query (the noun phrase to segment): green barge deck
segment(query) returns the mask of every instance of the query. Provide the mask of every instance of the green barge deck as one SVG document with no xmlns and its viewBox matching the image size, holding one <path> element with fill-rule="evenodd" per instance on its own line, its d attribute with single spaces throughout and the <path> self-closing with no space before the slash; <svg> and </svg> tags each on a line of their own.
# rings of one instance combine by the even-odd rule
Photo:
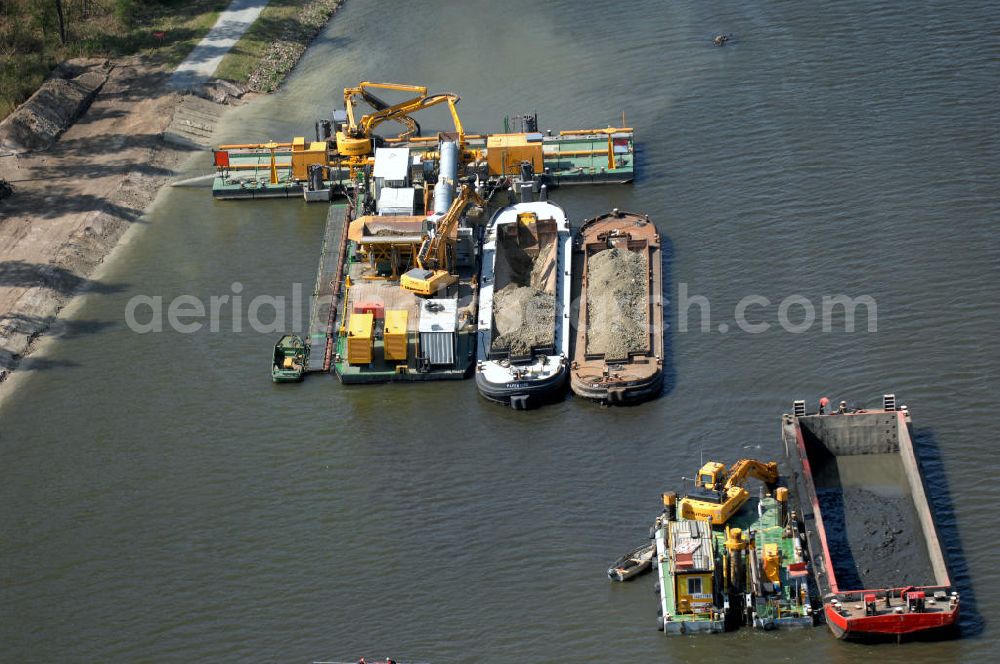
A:
<svg viewBox="0 0 1000 664">
<path fill-rule="evenodd" d="M 310 194 L 310 200 L 330 200 L 353 190 L 355 183 L 347 169 L 330 166 L 328 170 L 329 178 L 323 181 L 323 190 L 333 192 L 313 197 L 314 192 L 308 192 L 305 181 L 294 179 L 291 166 L 292 148 L 283 147 L 275 149 L 247 149 L 226 151 L 225 166 L 217 166 L 217 172 L 213 182 L 213 196 L 218 199 L 300 198 Z M 625 184 L 633 181 L 635 172 L 633 135 L 630 131 L 612 135 L 610 148 L 615 167 L 609 168 L 609 138 L 603 135 L 571 136 L 546 136 L 542 138 L 544 171 L 540 181 L 551 187 L 602 184 Z M 436 150 L 436 142 L 400 143 L 394 147 L 408 147 L 415 155 Z M 484 139 L 469 139 L 467 149 L 484 149 Z"/>
<path fill-rule="evenodd" d="M 658 627 L 668 635 L 723 632 L 744 623 L 756 628 L 769 629 L 784 626 L 812 626 L 814 622 L 803 548 L 797 528 L 782 523 L 780 502 L 768 495 L 761 498 L 751 497 L 725 526 L 711 526 L 708 521 L 670 520 L 664 515 L 658 518 L 655 527 L 656 555 L 654 565 L 659 587 Z M 750 551 L 759 556 L 768 545 L 776 545 L 780 558 L 780 583 L 772 584 L 761 580 L 763 571 L 751 572 L 749 561 L 746 566 L 749 578 L 746 593 L 730 594 L 720 592 L 731 572 L 726 555 L 727 527 L 752 535 Z M 688 595 L 703 598 L 702 611 L 689 612 L 682 610 L 675 582 L 679 561 L 685 555 L 690 569 L 712 579 L 714 587 L 710 592 Z M 671 527 L 675 534 L 680 530 L 689 544 L 671 547 L 668 539 Z M 699 580 L 696 589 L 705 590 Z M 698 551 L 707 546 L 711 551 Z"/>
</svg>

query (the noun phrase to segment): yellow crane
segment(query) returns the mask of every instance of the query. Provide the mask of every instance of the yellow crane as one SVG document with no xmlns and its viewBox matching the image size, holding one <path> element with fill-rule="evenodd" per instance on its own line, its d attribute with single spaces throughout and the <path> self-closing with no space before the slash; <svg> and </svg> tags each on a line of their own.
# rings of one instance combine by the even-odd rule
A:
<svg viewBox="0 0 1000 664">
<path fill-rule="evenodd" d="M 778 467 L 776 462 L 763 462 L 752 459 L 740 459 L 728 471 L 723 463 L 711 461 L 703 465 L 698 474 L 696 490 L 680 501 L 680 515 L 685 518 L 710 521 L 712 525 L 723 525 L 749 498 L 749 492 L 742 486 L 750 476 L 769 484 L 775 484 L 778 480 Z"/>
<path fill-rule="evenodd" d="M 457 276 L 451 273 L 448 257 L 450 237 L 463 213 L 469 205 L 473 204 L 483 207 L 488 203 L 473 189 L 466 184 L 450 206 L 447 212 L 438 220 L 436 229 L 425 237 L 416 255 L 416 266 L 401 276 L 400 285 L 405 290 L 424 296 L 429 296 L 457 281 Z"/>
<path fill-rule="evenodd" d="M 347 124 L 336 133 L 337 152 L 343 157 L 347 157 L 352 168 L 358 166 L 374 152 L 373 132 L 383 122 L 395 121 L 407 128 L 395 138 L 404 140 L 415 134 L 419 127 L 410 115 L 420 110 L 447 103 L 454 123 L 460 147 L 464 144 L 464 131 L 455 104 L 461 99 L 458 95 L 447 93 L 428 95 L 426 86 L 390 83 L 366 82 L 344 89 L 345 108 L 347 117 Z M 415 93 L 415 96 L 393 105 L 386 105 L 356 120 L 355 105 L 359 98 L 372 106 L 382 106 L 383 102 L 372 96 L 369 89 L 382 89 Z"/>
</svg>

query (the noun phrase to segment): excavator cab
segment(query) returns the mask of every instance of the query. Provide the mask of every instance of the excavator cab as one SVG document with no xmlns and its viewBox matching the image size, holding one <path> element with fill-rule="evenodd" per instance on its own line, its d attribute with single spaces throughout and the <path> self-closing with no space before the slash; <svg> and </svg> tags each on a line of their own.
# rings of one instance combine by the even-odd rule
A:
<svg viewBox="0 0 1000 664">
<path fill-rule="evenodd" d="M 726 468 L 724 464 L 717 462 L 711 461 L 704 464 L 698 473 L 695 485 L 685 498 L 684 501 L 695 500 L 710 503 L 722 503 L 725 498 L 723 489 L 726 476 Z"/>
<path fill-rule="evenodd" d="M 714 491 L 718 491 L 722 489 L 724 482 L 726 471 L 725 465 L 719 462 L 710 461 L 703 465 L 698 474 L 698 487 Z"/>
</svg>

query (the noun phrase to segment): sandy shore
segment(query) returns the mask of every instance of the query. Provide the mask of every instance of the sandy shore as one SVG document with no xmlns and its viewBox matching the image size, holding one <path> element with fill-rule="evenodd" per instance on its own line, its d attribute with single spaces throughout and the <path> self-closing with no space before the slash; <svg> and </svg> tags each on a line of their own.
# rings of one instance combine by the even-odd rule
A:
<svg viewBox="0 0 1000 664">
<path fill-rule="evenodd" d="M 174 177 L 178 167 L 198 149 L 162 140 L 183 98 L 166 85 L 170 72 L 134 59 L 115 62 L 108 79 L 86 112 L 47 150 L 0 157 L 0 177 L 13 183 L 16 194 L 0 203 L 0 383 L 33 348 L 37 338 L 53 323 L 62 308 L 78 292 L 103 288 L 93 277 L 95 271 L 130 226 L 137 222 L 160 188 Z"/>
<path fill-rule="evenodd" d="M 228 107 L 179 92 L 171 83 L 174 72 L 133 57 L 111 62 L 112 70 L 90 106 L 49 148 L 13 156 L 0 153 L 0 177 L 15 185 L 14 196 L 0 201 L 0 402 L 14 388 L 15 380 L 8 380 L 21 361 L 38 346 L 40 337 L 50 328 L 66 305 L 79 293 L 102 291 L 98 268 L 142 215 L 164 185 L 173 180 L 185 161 L 205 151 L 216 121 Z M 279 82 L 291 70 L 325 20 L 343 3 L 326 1 L 306 3 L 301 10 L 313 19 L 282 46 L 283 59 L 266 53 L 258 68 Z M 218 100 L 232 99 L 234 85 L 212 81 L 206 88 L 207 95 Z M 263 3 L 247 0 L 231 4 L 232 11 Z"/>
</svg>

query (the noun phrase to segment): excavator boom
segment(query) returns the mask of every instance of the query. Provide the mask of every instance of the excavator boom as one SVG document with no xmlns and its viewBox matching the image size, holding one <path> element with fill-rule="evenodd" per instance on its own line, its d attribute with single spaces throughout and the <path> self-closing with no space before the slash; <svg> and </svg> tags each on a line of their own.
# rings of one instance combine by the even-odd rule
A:
<svg viewBox="0 0 1000 664">
<path fill-rule="evenodd" d="M 771 486 L 778 481 L 778 468 L 776 462 L 763 462 L 752 459 L 741 459 L 730 468 L 725 483 L 717 494 L 713 494 L 712 487 L 719 489 L 726 468 L 718 462 L 708 462 L 699 473 L 699 489 L 696 495 L 688 495 L 679 502 L 680 513 L 684 518 L 710 521 L 712 525 L 723 525 L 748 500 L 750 495 L 742 486 L 750 476 Z"/>
<path fill-rule="evenodd" d="M 776 462 L 762 462 L 757 460 L 744 458 L 738 461 L 730 468 L 728 478 L 725 485 L 725 490 L 728 490 L 734 486 L 741 486 L 748 477 L 752 477 L 768 484 L 773 484 L 777 482 L 778 478 L 778 467 Z"/>
<path fill-rule="evenodd" d="M 400 281 L 400 286 L 407 291 L 426 296 L 432 295 L 442 287 L 449 285 L 455 281 L 447 263 L 448 241 L 466 208 L 473 204 L 485 207 L 487 203 L 475 190 L 467 186 L 463 186 L 462 190 L 452 203 L 448 210 L 437 222 L 437 228 L 425 237 L 417 253 L 415 267 L 403 275 Z"/>
<path fill-rule="evenodd" d="M 419 131 L 419 125 L 409 116 L 420 110 L 447 103 L 454 123 L 460 149 L 464 143 L 464 130 L 455 105 L 461 99 L 458 95 L 447 93 L 428 95 L 426 87 L 406 84 L 362 82 L 356 87 L 343 89 L 347 119 L 347 126 L 336 134 L 337 152 L 344 157 L 363 158 L 369 156 L 373 149 L 372 137 L 376 128 L 383 123 L 394 120 L 406 128 L 395 139 L 406 139 Z M 370 93 L 372 88 L 414 92 L 416 96 L 392 105 L 387 104 Z M 355 113 L 355 101 L 359 97 L 374 108 L 374 112 L 357 119 Z"/>
</svg>

